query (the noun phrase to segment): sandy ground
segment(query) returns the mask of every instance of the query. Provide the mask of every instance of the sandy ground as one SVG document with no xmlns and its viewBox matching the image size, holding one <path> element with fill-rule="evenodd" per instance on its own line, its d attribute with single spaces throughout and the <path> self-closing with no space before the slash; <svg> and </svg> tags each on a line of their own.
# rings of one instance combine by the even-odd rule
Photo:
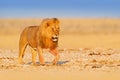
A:
<svg viewBox="0 0 120 80">
<path fill-rule="evenodd" d="M 33 66 L 31 63 L 31 56 L 30 52 L 26 51 L 26 53 L 24 57 L 24 60 L 26 64 L 22 65 L 21 65 L 17 63 L 18 59 L 18 51 L 16 50 L 0 50 L 0 79 L 3 80 L 42 80 L 80 80 L 80 79 L 83 80 L 120 80 L 120 75 L 119 77 L 120 71 L 120 50 L 118 49 L 106 48 L 108 49 L 98 48 L 80 48 L 78 49 L 59 49 L 59 52 L 61 57 L 57 65 L 52 65 L 52 60 L 55 58 L 46 50 L 44 51 L 44 55 L 46 66 Z M 36 62 L 39 64 L 38 58 L 37 57 Z"/>
</svg>

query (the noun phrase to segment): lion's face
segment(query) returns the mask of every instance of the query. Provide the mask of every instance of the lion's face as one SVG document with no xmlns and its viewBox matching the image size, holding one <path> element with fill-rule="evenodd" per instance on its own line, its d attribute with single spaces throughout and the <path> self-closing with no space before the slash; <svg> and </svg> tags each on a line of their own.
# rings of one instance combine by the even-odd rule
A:
<svg viewBox="0 0 120 80">
<path fill-rule="evenodd" d="M 45 24 L 46 24 L 46 29 L 48 37 L 54 42 L 58 42 L 59 34 L 60 30 L 59 25 L 59 21 L 55 18 L 51 19 L 53 20 L 49 19 L 47 20 Z"/>
<path fill-rule="evenodd" d="M 52 33 L 52 34 L 51 38 L 53 42 L 57 42 L 59 37 L 59 30 L 60 32 L 59 26 L 60 25 L 56 24 L 52 26 L 51 25 L 52 29 L 51 27 L 50 30 Z"/>
</svg>

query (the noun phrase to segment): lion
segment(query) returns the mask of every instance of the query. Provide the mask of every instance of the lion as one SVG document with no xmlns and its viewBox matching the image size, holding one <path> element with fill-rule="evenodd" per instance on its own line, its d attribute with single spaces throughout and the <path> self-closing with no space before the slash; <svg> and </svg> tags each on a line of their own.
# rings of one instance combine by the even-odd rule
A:
<svg viewBox="0 0 120 80">
<path fill-rule="evenodd" d="M 57 47 L 58 47 L 58 42 L 60 29 L 59 24 L 60 23 L 58 19 L 56 18 L 46 18 L 48 19 L 43 19 L 40 25 L 38 26 L 30 26 L 24 29 L 20 36 L 19 45 L 19 56 L 18 60 L 20 64 L 24 64 L 23 60 L 21 59 L 23 59 L 25 50 L 28 45 L 30 46 L 32 55 L 32 63 L 35 65 L 37 65 L 35 60 L 37 53 L 38 53 L 40 64 L 41 65 L 45 65 L 44 60 L 43 53 L 43 49 L 49 49 L 49 52 L 55 56 L 55 59 L 53 60 L 53 64 L 56 65 L 60 57 L 60 55 L 59 55 Z"/>
</svg>

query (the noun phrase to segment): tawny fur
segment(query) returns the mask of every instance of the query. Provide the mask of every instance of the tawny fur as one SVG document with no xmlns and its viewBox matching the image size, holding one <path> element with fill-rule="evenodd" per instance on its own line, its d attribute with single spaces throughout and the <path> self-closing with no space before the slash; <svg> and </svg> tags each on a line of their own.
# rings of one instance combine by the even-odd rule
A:
<svg viewBox="0 0 120 80">
<path fill-rule="evenodd" d="M 57 48 L 58 46 L 58 40 L 56 41 L 53 40 L 55 35 L 57 40 L 57 36 L 59 36 L 59 20 L 56 18 L 52 18 L 50 19 L 45 19 L 41 22 L 40 26 L 30 26 L 24 29 L 20 36 L 19 45 L 19 63 L 21 64 L 25 63 L 22 61 L 22 57 L 23 58 L 26 47 L 28 44 L 31 48 L 32 56 L 32 60 L 33 64 L 36 64 L 35 60 L 37 51 L 38 51 L 38 53 L 40 64 L 44 64 L 43 52 L 41 51 L 44 49 L 48 49 L 50 50 L 50 54 L 51 52 L 55 57 L 54 61 L 53 59 L 53 64 L 56 64 L 59 59 L 60 56 L 59 56 Z"/>
</svg>

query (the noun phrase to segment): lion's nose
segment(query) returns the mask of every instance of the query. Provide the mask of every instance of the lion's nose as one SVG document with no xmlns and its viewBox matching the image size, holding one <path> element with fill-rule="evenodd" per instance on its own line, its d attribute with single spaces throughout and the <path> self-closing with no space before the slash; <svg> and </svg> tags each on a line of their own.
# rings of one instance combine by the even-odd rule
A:
<svg viewBox="0 0 120 80">
<path fill-rule="evenodd" d="M 57 40 L 58 42 L 58 37 L 59 36 L 55 35 L 52 37 L 52 41 L 56 42 Z"/>
</svg>

